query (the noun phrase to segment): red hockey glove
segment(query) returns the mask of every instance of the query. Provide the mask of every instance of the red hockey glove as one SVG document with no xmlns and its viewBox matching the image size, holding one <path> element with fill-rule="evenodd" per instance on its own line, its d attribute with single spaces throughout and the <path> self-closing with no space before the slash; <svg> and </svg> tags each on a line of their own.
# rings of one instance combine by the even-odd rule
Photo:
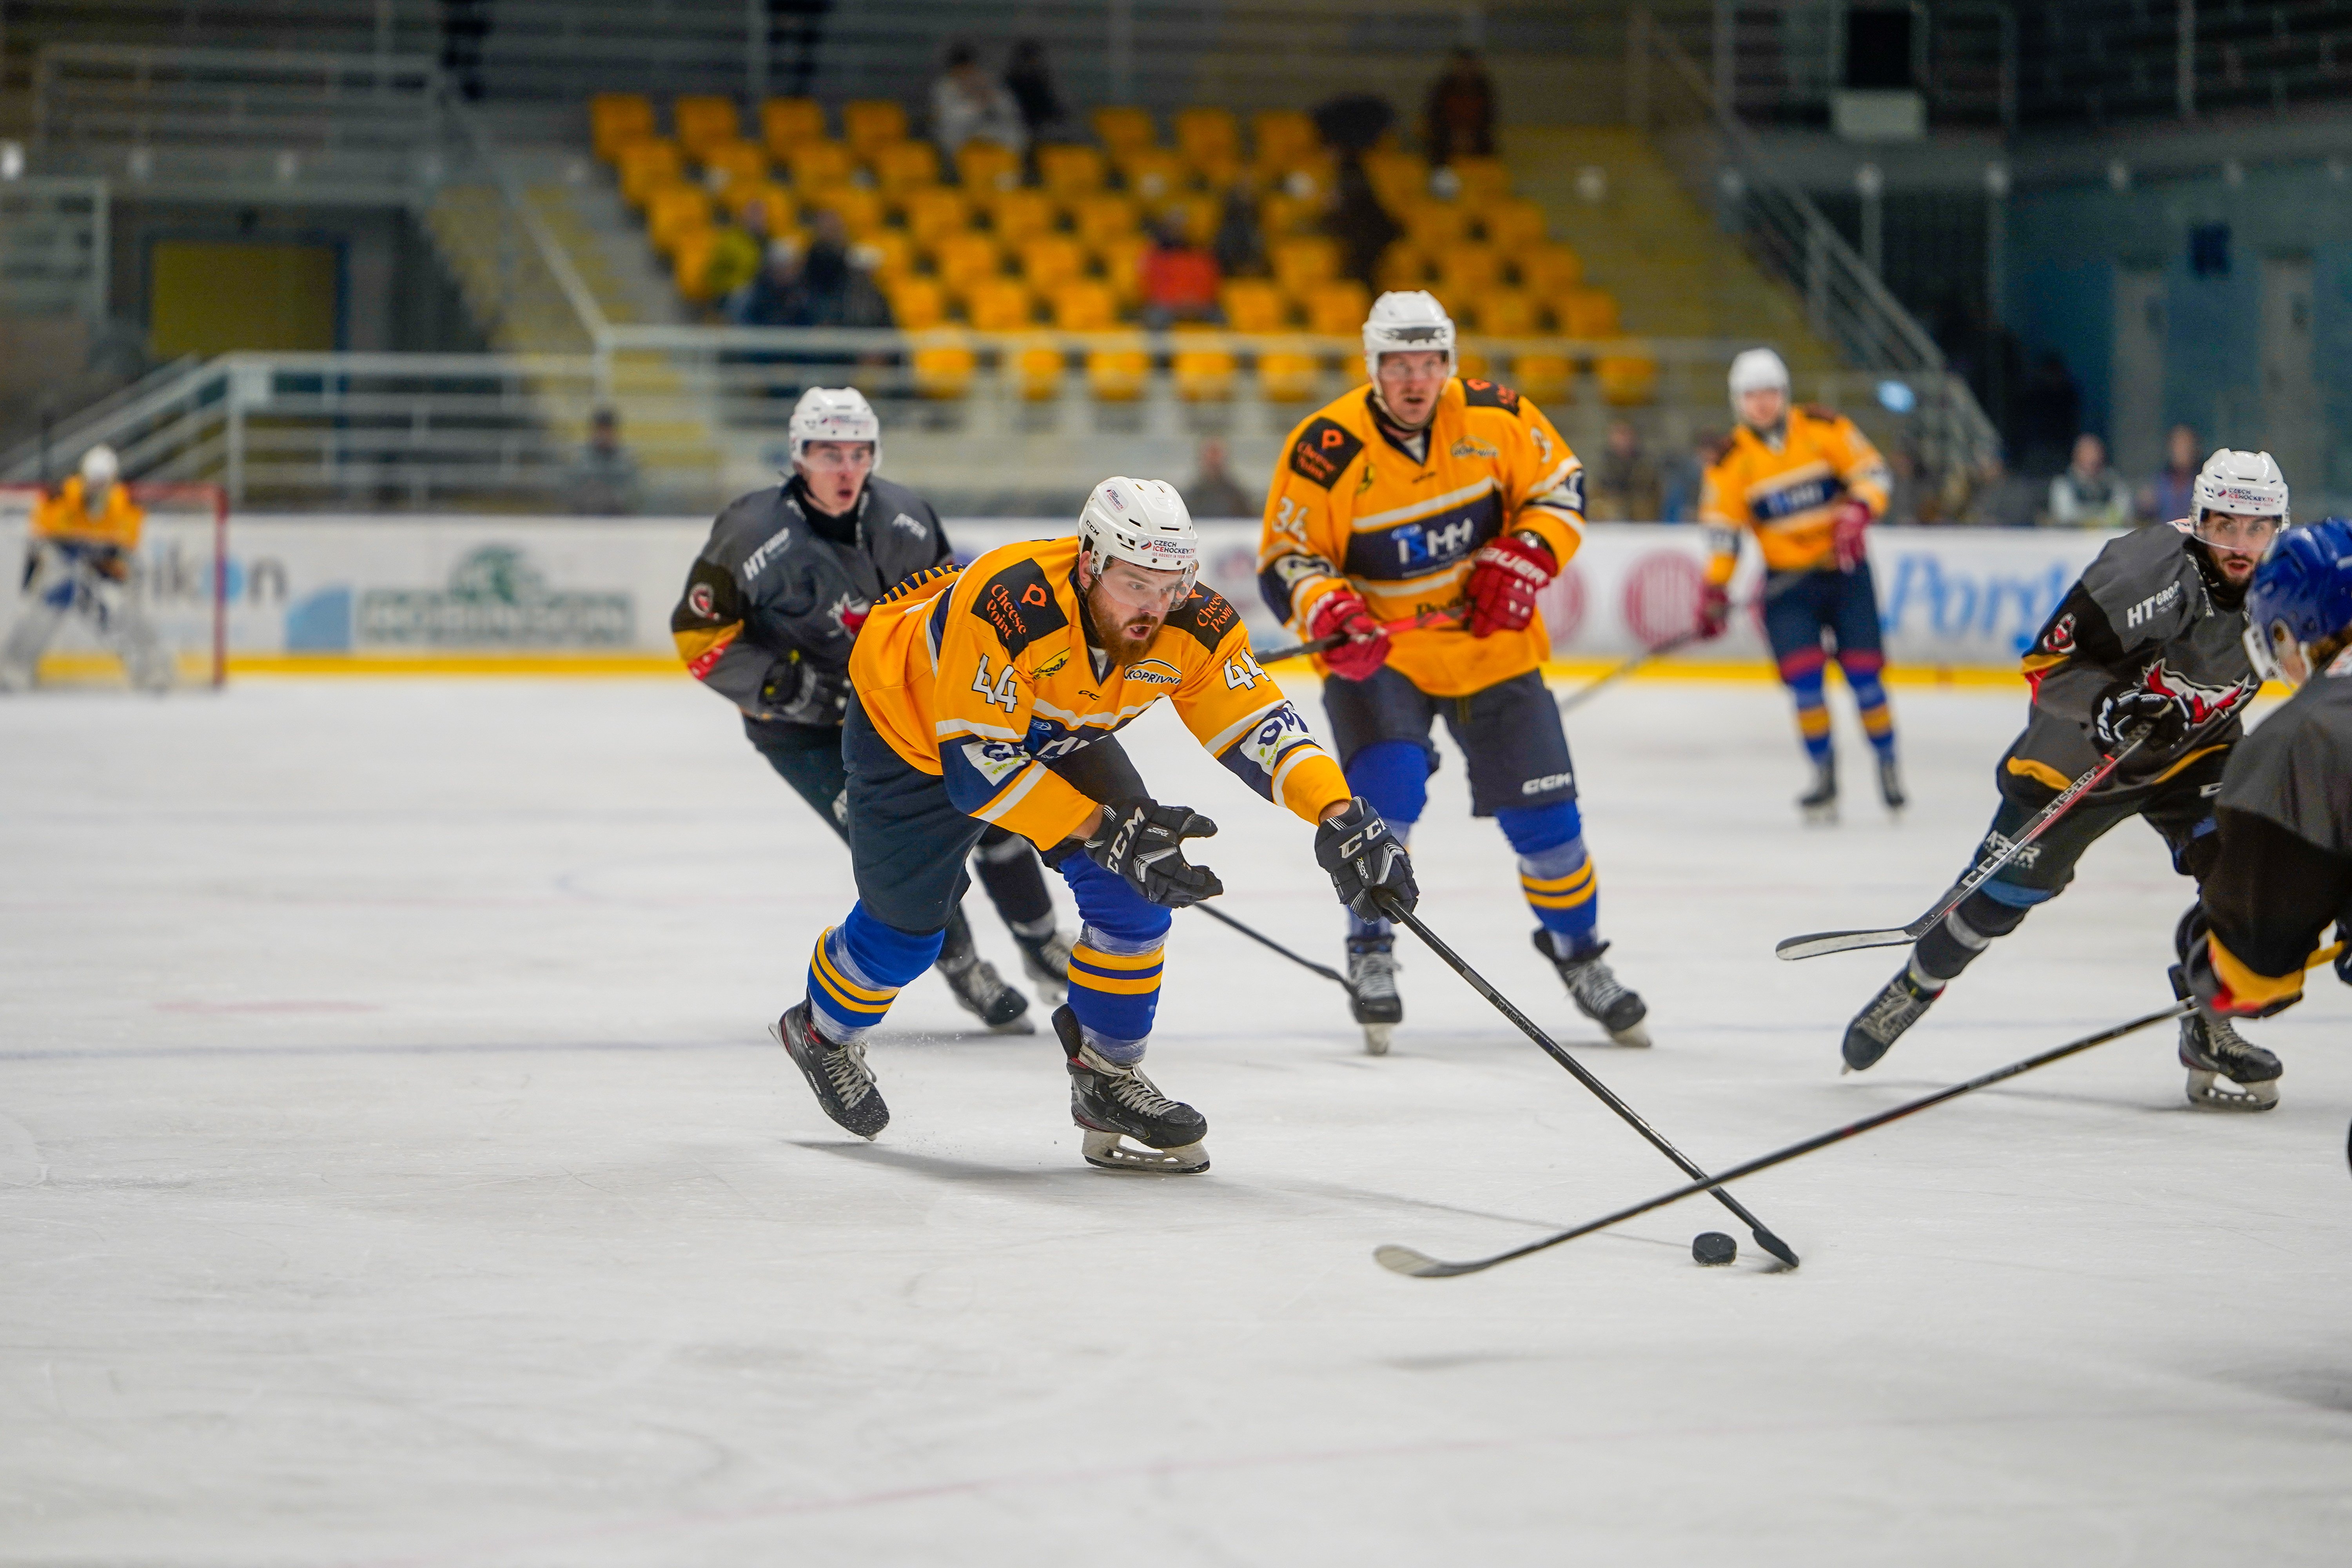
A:
<svg viewBox="0 0 2352 1568">
<path fill-rule="evenodd" d="M 1697 611 L 1696 634 L 1701 640 L 1712 640 L 1723 635 L 1727 628 L 1731 607 L 1727 585 L 1710 583 L 1703 586 Z"/>
<path fill-rule="evenodd" d="M 1476 553 L 1465 592 L 1470 609 L 1468 629 L 1475 637 L 1484 637 L 1500 630 L 1518 631 L 1528 625 L 1535 612 L 1537 594 L 1555 577 L 1559 566 L 1549 551 L 1514 534 L 1496 538 Z"/>
<path fill-rule="evenodd" d="M 1391 648 L 1388 633 L 1370 614 L 1364 600 L 1351 589 L 1339 589 L 1321 600 L 1311 614 L 1307 628 L 1309 638 L 1318 640 L 1338 634 L 1346 639 L 1321 654 L 1332 672 L 1350 680 L 1367 679 L 1384 664 Z"/>
<path fill-rule="evenodd" d="M 1873 519 L 1869 507 L 1861 501 L 1846 500 L 1837 508 L 1832 518 L 1832 541 L 1837 564 L 1842 572 L 1852 573 L 1865 562 L 1864 534 Z"/>
</svg>

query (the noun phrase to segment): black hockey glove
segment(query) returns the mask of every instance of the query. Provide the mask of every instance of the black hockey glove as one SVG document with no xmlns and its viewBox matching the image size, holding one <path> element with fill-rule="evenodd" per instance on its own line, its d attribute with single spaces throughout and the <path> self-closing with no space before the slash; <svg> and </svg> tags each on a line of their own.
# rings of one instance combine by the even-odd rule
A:
<svg viewBox="0 0 2352 1568">
<path fill-rule="evenodd" d="M 2185 740 L 2192 725 L 2189 708 L 2179 700 L 2134 679 L 2111 684 L 2102 694 L 2095 709 L 2094 730 L 2099 743 L 2110 753 L 2145 732 L 2145 750 L 2159 753 L 2175 748 Z"/>
<path fill-rule="evenodd" d="M 851 684 L 846 671 L 825 671 L 795 649 L 774 666 L 759 693 L 763 718 L 812 726 L 838 725 L 844 721 Z"/>
<path fill-rule="evenodd" d="M 2210 924 L 2201 901 L 2190 907 L 2177 924 L 2175 937 L 2177 954 L 2180 961 L 2170 972 L 2177 996 L 2193 996 L 2204 1010 L 2239 1017 L 2267 1017 L 2287 1009 L 2302 999 L 2299 992 L 2262 1006 L 2249 1006 L 2229 996 L 2227 984 L 2214 969 L 2210 941 Z"/>
<path fill-rule="evenodd" d="M 1341 813 L 1319 824 L 1315 847 L 1318 861 L 1331 877 L 1339 900 L 1361 919 L 1378 920 L 1388 914 L 1373 895 L 1384 890 L 1409 911 L 1416 906 L 1418 894 L 1408 852 L 1370 803 L 1359 796 Z"/>
<path fill-rule="evenodd" d="M 1097 863 L 1124 879 L 1150 902 L 1169 908 L 1183 908 L 1223 893 L 1223 884 L 1211 869 L 1187 862 L 1182 850 L 1183 839 L 1213 837 L 1218 830 L 1214 822 L 1182 806 L 1160 805 L 1145 797 L 1127 797 L 1106 803 L 1100 826 L 1085 845 L 1087 854 Z"/>
</svg>

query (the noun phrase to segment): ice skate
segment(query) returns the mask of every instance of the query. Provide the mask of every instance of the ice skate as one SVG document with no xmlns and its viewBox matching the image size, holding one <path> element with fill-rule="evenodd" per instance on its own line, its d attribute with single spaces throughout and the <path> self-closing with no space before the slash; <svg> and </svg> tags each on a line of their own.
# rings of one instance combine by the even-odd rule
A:
<svg viewBox="0 0 2352 1568">
<path fill-rule="evenodd" d="M 2210 1014 L 2200 1007 L 2180 1018 L 2179 1060 L 2188 1070 L 2186 1093 L 2190 1104 L 2209 1109 L 2261 1111 L 2274 1108 L 2279 1100 L 2277 1081 L 2284 1072 L 2280 1059 L 2273 1053 L 2242 1039 L 2229 1018 Z M 2172 971 L 2175 993 L 2185 997 L 2187 992 L 2178 965 Z"/>
<path fill-rule="evenodd" d="M 1817 762 L 1812 785 L 1796 801 L 1808 825 L 1833 825 L 1838 821 L 1835 759 L 1833 755 Z"/>
<path fill-rule="evenodd" d="M 1549 932 L 1539 926 L 1533 934 L 1536 949 L 1553 963 L 1579 1010 L 1603 1027 L 1617 1045 L 1633 1047 L 1649 1047 L 1653 1042 L 1642 1022 L 1646 1017 L 1646 1005 L 1640 995 L 1621 984 L 1602 958 L 1610 944 L 1605 942 L 1572 957 L 1561 957 L 1554 952 Z"/>
<path fill-rule="evenodd" d="M 1907 796 L 1904 791 L 1896 760 L 1891 753 L 1878 757 L 1877 773 L 1879 787 L 1884 805 L 1890 814 L 1898 814 L 1907 805 Z"/>
<path fill-rule="evenodd" d="M 1083 1154 L 1088 1163 L 1106 1170 L 1150 1173 L 1193 1173 L 1209 1169 L 1205 1118 L 1192 1107 L 1169 1099 L 1139 1069 L 1112 1064 L 1086 1044 L 1074 1012 L 1065 1005 L 1051 1018 L 1072 1080 L 1071 1110 L 1074 1121 L 1085 1133 Z M 1122 1138 L 1147 1147 L 1131 1148 Z"/>
<path fill-rule="evenodd" d="M 1843 1071 L 1864 1071 L 1875 1064 L 1902 1035 L 1923 1016 L 1941 992 L 1919 986 L 1907 963 L 1849 1025 L 1843 1040 Z"/>
<path fill-rule="evenodd" d="M 1366 1054 L 1375 1056 L 1387 1055 L 1393 1028 L 1402 1018 L 1402 1000 L 1395 984 L 1396 965 L 1390 939 L 1366 939 L 1349 942 L 1347 970 L 1353 1017 L 1363 1027 Z"/>
<path fill-rule="evenodd" d="M 804 1001 L 789 1009 L 769 1030 L 800 1068 L 824 1112 L 841 1127 L 870 1141 L 887 1126 L 889 1113 L 872 1072 L 866 1065 L 863 1045 L 836 1046 L 823 1038 L 814 1029 L 810 1004 Z"/>
<path fill-rule="evenodd" d="M 1068 968 L 1076 940 L 1057 930 L 1035 940 L 1014 933 L 1021 952 L 1024 971 L 1044 998 L 1057 1003 L 1066 997 L 1068 982 Z"/>
<path fill-rule="evenodd" d="M 992 1032 L 1005 1034 L 1034 1034 L 1034 1021 L 1028 1016 L 1028 998 L 1004 982 L 992 964 L 978 955 L 968 923 L 959 910 L 950 920 L 935 967 L 950 985 L 959 1005 L 982 1021 Z"/>
</svg>

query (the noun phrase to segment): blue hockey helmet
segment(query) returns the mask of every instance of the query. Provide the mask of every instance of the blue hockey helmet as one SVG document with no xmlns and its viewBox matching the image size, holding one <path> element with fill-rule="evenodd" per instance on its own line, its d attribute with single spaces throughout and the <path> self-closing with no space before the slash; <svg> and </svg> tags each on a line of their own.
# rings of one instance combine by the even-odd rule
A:
<svg viewBox="0 0 2352 1568">
<path fill-rule="evenodd" d="M 2245 639 L 2250 657 L 2261 674 L 2298 685 L 2312 674 L 2308 648 L 2352 626 L 2352 521 L 2334 516 L 2312 524 L 2280 531 L 2264 553 L 2250 584 L 2245 606 L 2249 623 Z"/>
</svg>

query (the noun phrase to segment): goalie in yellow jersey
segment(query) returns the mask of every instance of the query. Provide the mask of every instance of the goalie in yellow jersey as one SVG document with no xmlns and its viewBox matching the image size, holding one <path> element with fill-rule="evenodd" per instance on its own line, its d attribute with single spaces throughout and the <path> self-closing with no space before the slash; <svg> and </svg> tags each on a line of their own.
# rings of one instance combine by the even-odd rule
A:
<svg viewBox="0 0 2352 1568">
<path fill-rule="evenodd" d="M 131 563 L 138 549 L 145 517 L 120 479 L 120 461 L 111 447 L 98 444 L 85 453 L 78 474 L 36 503 L 28 532 L 18 614 L 0 651 L 0 691 L 28 689 L 37 684 L 39 660 L 67 616 L 79 613 L 100 634 L 116 643 L 129 680 L 137 689 L 152 691 L 168 690 L 177 676 L 173 660 L 142 612 L 130 589 Z"/>
<path fill-rule="evenodd" d="M 1435 298 L 1414 290 L 1381 295 L 1363 328 L 1368 384 L 1331 403 L 1294 430 L 1269 493 L 1259 560 L 1262 596 L 1308 639 L 1342 638 L 1318 659 L 1325 705 L 1351 794 L 1370 801 L 1401 837 L 1422 814 L 1439 757 L 1429 734 L 1441 713 L 1466 759 L 1474 816 L 1495 817 L 1517 855 L 1521 889 L 1538 921 L 1534 944 L 1561 976 L 1576 1005 L 1623 1045 L 1647 1046 L 1644 1003 L 1603 962 L 1594 869 L 1584 843 L 1572 765 L 1559 713 L 1539 672 L 1550 647 L 1535 597 L 1578 550 L 1584 524 L 1581 464 L 1538 408 L 1506 386 L 1455 375 L 1455 327 Z M 1348 929 L 1348 977 L 1369 1053 L 1381 1055 L 1402 1016 L 1388 921 L 1359 915 Z"/>
</svg>

